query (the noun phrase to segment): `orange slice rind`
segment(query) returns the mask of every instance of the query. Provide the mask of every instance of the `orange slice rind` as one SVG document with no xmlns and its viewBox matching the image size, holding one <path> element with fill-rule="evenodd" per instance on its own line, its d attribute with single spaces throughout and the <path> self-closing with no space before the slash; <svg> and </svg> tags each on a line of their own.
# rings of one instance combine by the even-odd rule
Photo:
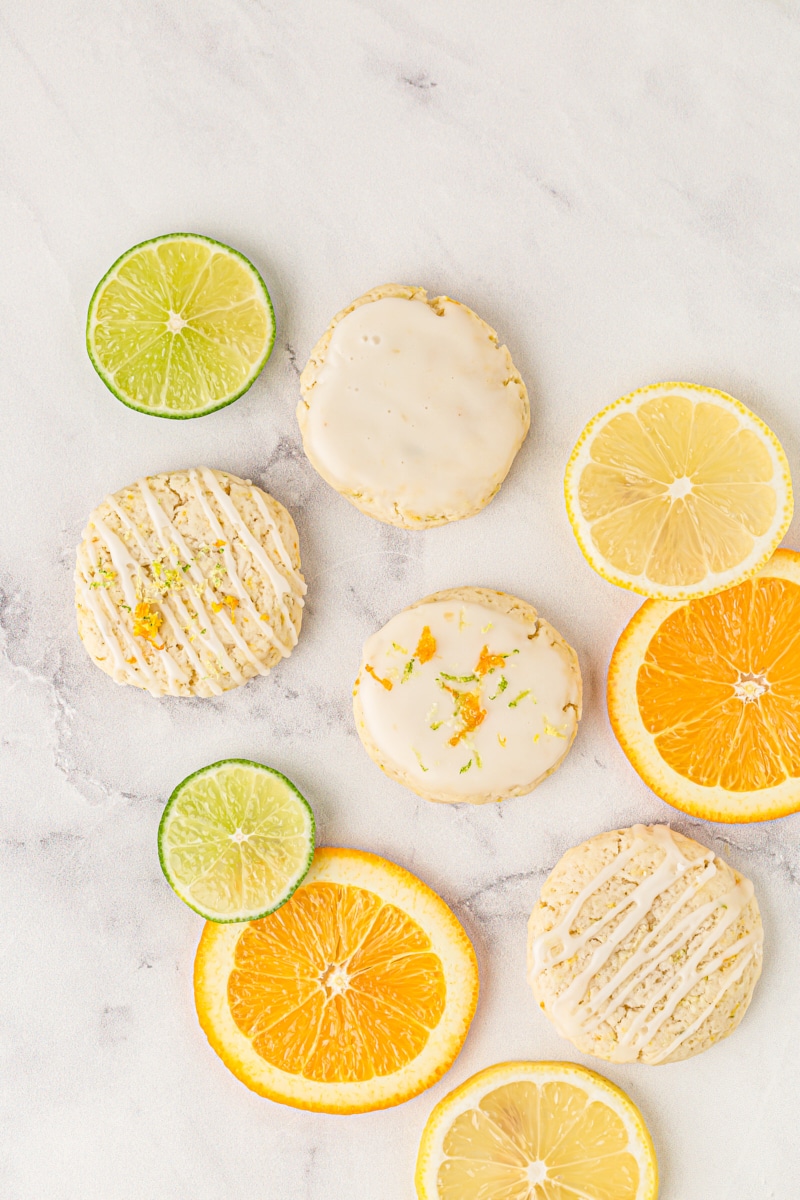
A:
<svg viewBox="0 0 800 1200">
<path fill-rule="evenodd" d="M 232 1072 L 251 1089 L 271 1099 L 295 1107 L 333 1113 L 364 1112 L 400 1104 L 435 1083 L 451 1065 L 462 1046 L 476 1006 L 478 990 L 477 962 L 467 935 L 447 905 L 419 879 L 396 865 L 364 851 L 318 848 L 308 875 L 289 901 L 271 915 L 244 925 L 208 923 L 202 934 L 195 961 L 195 995 L 199 1021 L 212 1046 Z"/>
<path fill-rule="evenodd" d="M 757 575 L 723 592 L 680 604 L 651 600 L 645 602 L 626 627 L 612 655 L 608 679 L 608 707 L 611 724 L 623 750 L 641 778 L 659 797 L 690 815 L 721 822 L 747 822 L 775 818 L 800 810 L 800 553 L 780 549 Z"/>
</svg>

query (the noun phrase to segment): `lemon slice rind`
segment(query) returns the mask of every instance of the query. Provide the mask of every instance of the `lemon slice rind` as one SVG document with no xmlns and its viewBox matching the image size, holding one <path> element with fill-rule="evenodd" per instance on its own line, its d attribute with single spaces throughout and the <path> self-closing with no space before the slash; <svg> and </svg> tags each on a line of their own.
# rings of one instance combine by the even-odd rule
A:
<svg viewBox="0 0 800 1200">
<path fill-rule="evenodd" d="M 441 1200 L 436 1177 L 445 1158 L 444 1143 L 447 1134 L 460 1115 L 477 1107 L 486 1095 L 507 1084 L 528 1081 L 536 1084 L 559 1083 L 571 1084 L 585 1091 L 590 1103 L 597 1100 L 612 1110 L 621 1120 L 628 1134 L 627 1149 L 635 1159 L 639 1170 L 639 1186 L 635 1200 L 656 1200 L 658 1192 L 658 1170 L 656 1154 L 650 1134 L 639 1110 L 625 1093 L 603 1076 L 579 1065 L 563 1061 L 541 1062 L 513 1061 L 495 1065 L 475 1074 L 442 1099 L 430 1114 L 421 1139 L 416 1168 L 415 1181 L 418 1200 Z M 537 1188 L 533 1193 L 537 1197 L 542 1194 Z"/>
<path fill-rule="evenodd" d="M 793 513 L 792 483 L 788 461 L 779 440 L 770 428 L 741 402 L 719 390 L 684 382 L 663 382 L 639 389 L 617 400 L 599 412 L 585 427 L 568 460 L 564 482 L 565 501 L 569 520 L 582 553 L 594 570 L 609 582 L 648 597 L 669 600 L 683 600 L 712 594 L 734 585 L 755 574 L 766 564 L 788 529 Z M 735 415 L 742 430 L 752 431 L 769 455 L 773 466 L 771 484 L 776 496 L 775 513 L 767 531 L 753 537 L 753 548 L 747 556 L 725 571 L 709 571 L 700 582 L 686 586 L 660 583 L 648 578 L 644 571 L 639 573 L 627 572 L 609 562 L 599 549 L 591 533 L 591 523 L 582 512 L 578 494 L 582 474 L 591 461 L 592 445 L 607 424 L 625 410 L 635 412 L 646 402 L 669 395 L 685 397 L 694 403 L 705 400 Z"/>
</svg>

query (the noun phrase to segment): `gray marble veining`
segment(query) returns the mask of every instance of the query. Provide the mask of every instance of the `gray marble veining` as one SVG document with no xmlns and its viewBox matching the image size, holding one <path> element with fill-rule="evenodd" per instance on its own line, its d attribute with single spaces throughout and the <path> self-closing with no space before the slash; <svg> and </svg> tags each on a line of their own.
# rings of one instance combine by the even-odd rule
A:
<svg viewBox="0 0 800 1200">
<path fill-rule="evenodd" d="M 0 563 L 0 1196 L 9 1200 L 216 1200 L 233 1192 L 245 1200 L 406 1200 L 420 1131 L 434 1101 L 475 1070 L 508 1057 L 577 1058 L 534 1007 L 524 979 L 525 921 L 545 875 L 564 849 L 597 831 L 637 820 L 663 820 L 713 846 L 756 881 L 767 933 L 765 972 L 750 1013 L 734 1037 L 697 1060 L 664 1068 L 608 1067 L 644 1110 L 660 1151 L 664 1200 L 788 1200 L 796 1194 L 800 960 L 800 818 L 743 828 L 686 819 L 646 792 L 608 729 L 603 693 L 607 658 L 637 599 L 600 581 L 581 560 L 560 496 L 563 464 L 585 419 L 620 393 L 664 377 L 719 385 L 755 408 L 779 434 L 800 479 L 800 154 L 800 11 L 792 0 L 558 2 L 377 0 L 160 2 L 4 1 L 0 6 L 0 390 L 4 416 Z M 369 848 L 409 866 L 452 903 L 477 945 L 482 998 L 463 1055 L 438 1087 L 397 1110 L 355 1118 L 320 1117 L 275 1106 L 245 1091 L 210 1051 L 194 1020 L 190 972 L 200 923 L 162 881 L 154 839 L 163 802 L 176 782 L 205 762 L 233 754 L 266 760 L 287 772 L 314 804 L 323 842 Z M 87 514 L 103 496 L 142 474 L 203 462 L 255 478 L 295 514 L 310 597 L 299 649 L 269 677 L 215 700 L 175 701 L 117 687 L 90 663 L 74 633 L 72 559 Z M 303 457 L 294 420 L 298 370 L 332 314 L 370 286 L 391 280 L 419 284 L 467 302 L 501 332 L 533 395 L 533 430 L 497 500 L 478 518 L 421 534 L 389 529 L 362 516 L 324 486 Z M 495 586 L 529 598 L 579 650 L 586 686 L 586 716 L 567 764 L 532 796 L 483 810 L 429 805 L 386 780 L 364 754 L 352 727 L 349 692 L 363 638 L 401 607 L 433 590 L 465 583 Z M 152 420 L 121 407 L 96 378 L 84 350 L 84 317 L 93 286 L 116 256 L 134 242 L 174 228 L 202 231 L 243 249 L 265 274 L 280 329 L 272 359 L 254 388 L 230 409 L 190 423 Z M 786 541 L 800 546 L 800 520 Z"/>
</svg>

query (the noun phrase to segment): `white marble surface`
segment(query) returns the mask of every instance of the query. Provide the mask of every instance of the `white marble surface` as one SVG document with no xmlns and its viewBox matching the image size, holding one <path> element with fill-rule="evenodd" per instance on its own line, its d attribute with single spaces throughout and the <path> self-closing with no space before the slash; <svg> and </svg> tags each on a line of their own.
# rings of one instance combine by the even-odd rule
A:
<svg viewBox="0 0 800 1200">
<path fill-rule="evenodd" d="M 610 650 L 637 599 L 600 581 L 580 559 L 560 499 L 563 462 L 586 417 L 625 390 L 666 377 L 719 385 L 753 406 L 779 433 L 800 479 L 800 13 L 790 0 L 619 0 L 602 5 L 576 0 L 294 0 L 2 1 L 0 12 L 0 387 L 3 415 L 0 635 L 0 1195 L 6 1200 L 402 1200 L 410 1197 L 417 1140 L 433 1102 L 475 1070 L 508 1057 L 577 1057 L 533 1006 L 524 979 L 525 920 L 545 874 L 568 845 L 616 824 L 663 819 L 715 847 L 756 881 L 766 928 L 766 970 L 751 1010 L 736 1036 L 695 1061 L 661 1068 L 607 1068 L 644 1109 L 661 1155 L 664 1200 L 790 1200 L 798 1194 L 800 818 L 743 828 L 688 821 L 646 792 L 615 743 L 604 712 L 603 683 Z M 482 975 L 482 1000 L 463 1054 L 442 1084 L 400 1109 L 351 1119 L 308 1115 L 261 1101 L 232 1078 L 205 1043 L 194 1018 L 190 973 L 201 921 L 175 899 L 160 875 L 155 842 L 160 809 L 172 786 L 197 766 L 230 754 L 266 760 L 287 772 L 314 803 L 323 841 L 369 848 L 413 868 L 454 906 L 476 943 Z M 300 647 L 273 675 L 214 701 L 161 700 L 115 685 L 91 665 L 74 633 L 72 557 L 86 514 L 103 495 L 142 474 L 201 462 L 250 475 L 292 508 L 300 529 L 310 599 Z M 333 312 L 370 286 L 392 279 L 462 298 L 500 330 L 534 396 L 532 433 L 498 499 L 478 518 L 422 534 L 396 531 L 365 518 L 321 484 L 301 453 L 294 418 L 298 368 Z M 429 805 L 384 779 L 363 752 L 353 729 L 348 694 L 363 638 L 402 606 L 433 590 L 466 582 L 499 587 L 531 599 L 579 650 L 586 682 L 586 716 L 568 763 L 533 796 L 483 810 Z M 84 350 L 84 316 L 94 283 L 131 243 L 174 228 L 205 232 L 243 249 L 264 272 L 276 304 L 280 332 L 273 357 L 252 392 L 229 409 L 189 424 L 148 419 L 120 406 L 95 376 Z"/>
</svg>

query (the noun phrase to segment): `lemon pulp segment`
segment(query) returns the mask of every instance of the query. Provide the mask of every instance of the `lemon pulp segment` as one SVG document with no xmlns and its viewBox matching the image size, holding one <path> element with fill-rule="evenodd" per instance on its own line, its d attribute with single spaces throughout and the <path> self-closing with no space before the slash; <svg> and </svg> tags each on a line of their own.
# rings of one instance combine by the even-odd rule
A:
<svg viewBox="0 0 800 1200">
<path fill-rule="evenodd" d="M 615 582 L 643 593 L 671 598 L 708 593 L 738 581 L 763 565 L 787 528 L 792 513 L 789 471 L 784 453 L 771 431 L 742 405 L 723 394 L 692 386 L 664 384 L 645 389 L 613 405 L 587 426 L 567 469 L 566 485 L 568 508 L 581 547 L 594 567 Z"/>
<path fill-rule="evenodd" d="M 652 1143 L 639 1112 L 625 1095 L 602 1077 L 568 1063 L 508 1063 L 480 1072 L 443 1100 L 432 1113 L 422 1139 L 417 1171 L 417 1191 L 421 1200 L 599 1200 L 654 1200 L 657 1188 L 657 1168 Z"/>
</svg>

